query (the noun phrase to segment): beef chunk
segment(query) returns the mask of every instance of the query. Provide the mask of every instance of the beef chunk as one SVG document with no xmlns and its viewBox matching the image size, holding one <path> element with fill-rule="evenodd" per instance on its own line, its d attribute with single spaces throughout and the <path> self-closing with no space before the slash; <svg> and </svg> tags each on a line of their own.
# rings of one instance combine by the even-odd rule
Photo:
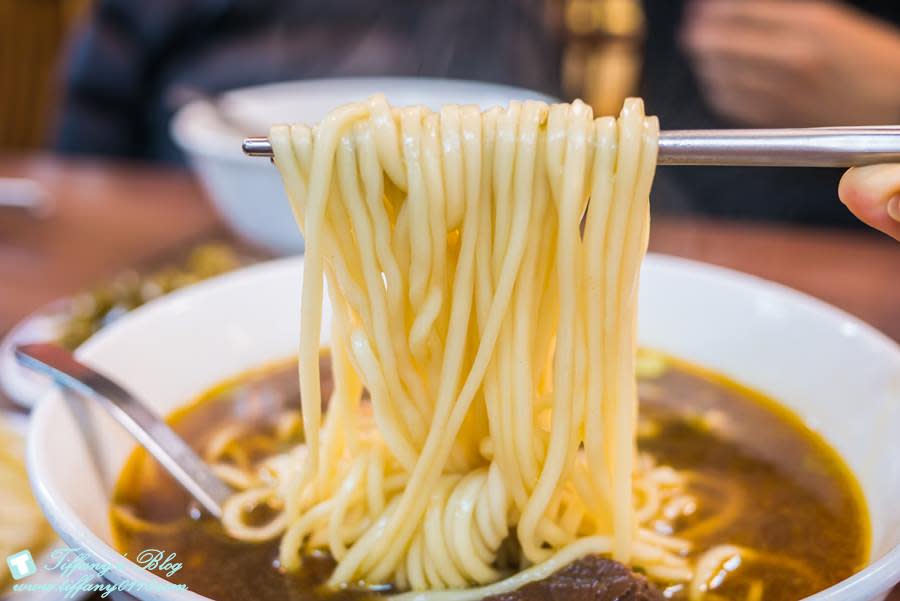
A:
<svg viewBox="0 0 900 601">
<path fill-rule="evenodd" d="M 618 562 L 593 555 L 584 557 L 555 572 L 545 579 L 527 584 L 512 592 L 486 597 L 483 601 L 660 601 L 664 599 L 661 593 L 648 582 L 644 577 L 634 573 L 628 567 Z"/>
</svg>

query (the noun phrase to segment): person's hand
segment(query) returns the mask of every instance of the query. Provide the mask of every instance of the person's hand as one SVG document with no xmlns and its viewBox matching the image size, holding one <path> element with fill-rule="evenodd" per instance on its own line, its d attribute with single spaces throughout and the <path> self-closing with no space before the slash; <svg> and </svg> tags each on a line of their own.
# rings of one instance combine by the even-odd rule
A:
<svg viewBox="0 0 900 601">
<path fill-rule="evenodd" d="M 744 124 L 761 127 L 893 124 L 900 121 L 900 29 L 866 15 L 849 6 L 826 0 L 693 0 L 687 5 L 681 36 L 682 45 L 688 54 L 707 100 L 717 112 Z"/>
<path fill-rule="evenodd" d="M 890 165 L 877 165 L 850 169 L 843 175 L 839 187 L 839 195 L 842 201 L 860 220 L 900 241 L 900 163 Z"/>
</svg>

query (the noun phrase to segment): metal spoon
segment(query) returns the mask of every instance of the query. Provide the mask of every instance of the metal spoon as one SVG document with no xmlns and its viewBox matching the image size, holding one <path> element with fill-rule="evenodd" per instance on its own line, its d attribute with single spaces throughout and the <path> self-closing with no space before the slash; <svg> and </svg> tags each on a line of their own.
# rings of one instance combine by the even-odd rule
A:
<svg viewBox="0 0 900 601">
<path fill-rule="evenodd" d="M 208 513 L 217 518 L 222 517 L 222 505 L 232 492 L 230 488 L 212 472 L 208 465 L 161 419 L 136 398 L 115 382 L 81 363 L 70 352 L 55 344 L 38 343 L 21 345 L 15 348 L 15 355 L 18 362 L 25 367 L 52 378 L 60 388 L 94 400 L 131 434 L 198 502 Z"/>
</svg>

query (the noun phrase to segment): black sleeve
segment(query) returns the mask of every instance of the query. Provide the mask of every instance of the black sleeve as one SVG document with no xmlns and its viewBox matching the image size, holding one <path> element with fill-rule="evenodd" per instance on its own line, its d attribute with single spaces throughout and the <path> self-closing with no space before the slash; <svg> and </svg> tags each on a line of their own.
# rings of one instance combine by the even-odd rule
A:
<svg viewBox="0 0 900 601">
<path fill-rule="evenodd" d="M 56 149 L 65 153 L 111 155 L 131 157 L 141 156 L 146 152 L 148 135 L 147 105 L 155 90 L 160 57 L 178 36 L 188 35 L 202 23 L 229 9 L 230 0 L 154 0 L 150 2 L 127 0 L 99 0 L 86 24 L 73 36 L 63 69 L 63 100 L 55 142 Z"/>
</svg>

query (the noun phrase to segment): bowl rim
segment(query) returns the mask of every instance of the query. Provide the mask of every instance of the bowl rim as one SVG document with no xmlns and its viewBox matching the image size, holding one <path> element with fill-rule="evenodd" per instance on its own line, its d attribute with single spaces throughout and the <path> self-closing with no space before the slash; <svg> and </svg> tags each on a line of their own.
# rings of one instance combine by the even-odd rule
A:
<svg viewBox="0 0 900 601">
<path fill-rule="evenodd" d="M 51 420 L 53 406 L 62 402 L 62 395 L 56 390 L 49 390 L 39 402 L 30 420 L 26 450 L 26 463 L 33 492 L 47 520 L 67 544 L 87 552 L 102 562 L 111 565 L 114 583 L 124 580 L 159 584 L 167 581 L 124 558 L 112 545 L 108 544 L 83 523 L 72 508 L 55 497 L 43 471 L 46 450 L 40 443 Z M 654 268 L 669 267 L 709 277 L 717 277 L 736 285 L 767 291 L 801 305 L 804 311 L 810 311 L 831 320 L 841 320 L 852 325 L 871 343 L 900 359 L 900 344 L 861 319 L 810 295 L 781 284 L 728 268 L 674 256 L 648 253 L 646 263 Z M 303 257 L 284 257 L 245 267 L 174 292 L 144 305 L 92 337 L 75 352 L 78 357 L 89 363 L 96 347 L 102 345 L 107 337 L 113 336 L 120 323 L 151 319 L 160 308 L 190 297 L 214 294 L 217 289 L 225 288 L 246 277 L 265 278 L 270 272 L 282 270 L 288 265 L 302 265 Z M 845 579 L 801 601 L 846 601 L 869 598 L 889 590 L 900 581 L 900 542 L 882 556 Z M 158 598 L 200 601 L 210 599 L 191 590 L 173 590 Z"/>
<path fill-rule="evenodd" d="M 455 78 L 402 76 L 346 76 L 288 80 L 257 85 L 235 88 L 222 93 L 223 101 L 244 95 L 270 92 L 280 93 L 312 86 L 346 85 L 357 84 L 363 86 L 369 84 L 375 89 L 392 85 L 439 86 L 460 86 L 490 90 L 507 95 L 512 98 L 540 98 L 547 102 L 558 102 L 553 96 L 522 87 L 485 81 Z M 188 155 L 232 163 L 250 164 L 237 147 L 232 149 L 200 136 L 195 128 L 191 115 L 202 109 L 209 101 L 202 99 L 196 99 L 189 102 L 178 109 L 171 120 L 169 128 L 171 136 L 178 146 Z M 262 135 L 268 132 L 247 132 L 247 135 Z"/>
</svg>

